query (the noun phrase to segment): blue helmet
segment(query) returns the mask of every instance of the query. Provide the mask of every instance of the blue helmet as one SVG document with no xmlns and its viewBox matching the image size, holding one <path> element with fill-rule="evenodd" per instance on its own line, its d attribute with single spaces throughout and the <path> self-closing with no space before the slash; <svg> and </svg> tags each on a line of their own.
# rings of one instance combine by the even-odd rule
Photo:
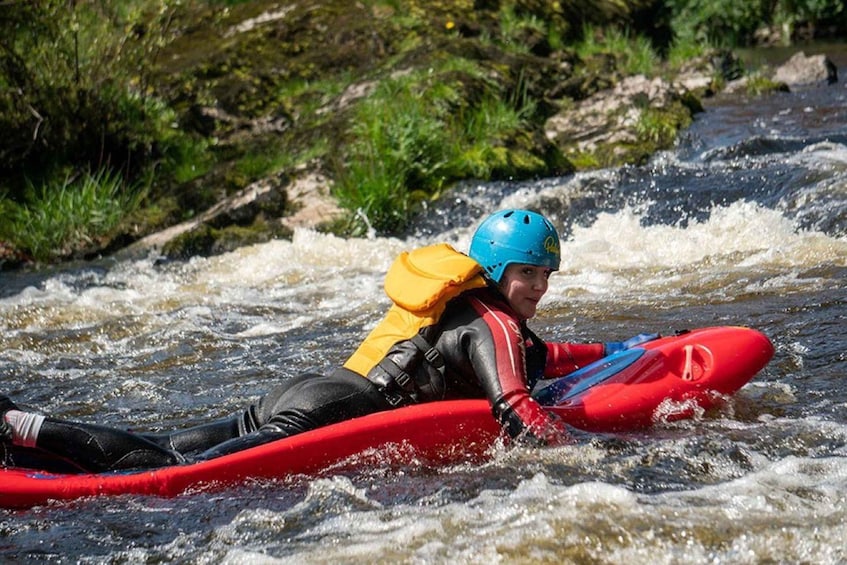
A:
<svg viewBox="0 0 847 565">
<path fill-rule="evenodd" d="M 477 229 L 472 238 L 469 250 L 469 256 L 481 265 L 490 279 L 499 282 L 507 266 L 513 263 L 519 263 L 546 267 L 558 271 L 560 263 L 560 246 L 558 234 L 550 221 L 540 214 L 526 210 L 503 210 L 493 214 L 483 221 Z"/>
</svg>

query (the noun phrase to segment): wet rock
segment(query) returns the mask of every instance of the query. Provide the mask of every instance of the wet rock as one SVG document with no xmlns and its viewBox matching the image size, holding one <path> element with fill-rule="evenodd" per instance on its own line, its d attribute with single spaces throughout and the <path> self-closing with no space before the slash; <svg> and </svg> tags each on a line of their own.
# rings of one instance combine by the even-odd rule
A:
<svg viewBox="0 0 847 565">
<path fill-rule="evenodd" d="M 287 187 L 288 196 L 294 212 L 279 219 L 282 224 L 291 229 L 300 227 L 313 228 L 330 224 L 340 218 L 344 213 L 330 193 L 330 181 L 322 174 L 318 172 L 307 172 L 294 179 Z"/>
<path fill-rule="evenodd" d="M 790 86 L 806 85 L 823 83 L 832 84 L 838 81 L 836 65 L 826 56 L 821 54 L 810 56 L 801 51 L 795 54 L 775 71 L 773 81 L 784 83 Z"/>
<path fill-rule="evenodd" d="M 133 257 L 159 253 L 173 259 L 182 259 L 197 255 L 208 256 L 232 250 L 240 246 L 263 242 L 276 238 L 289 238 L 296 227 L 316 228 L 331 223 L 341 215 L 341 210 L 330 196 L 328 180 L 320 173 L 301 169 L 293 178 L 283 175 L 265 178 L 250 185 L 236 194 L 222 201 L 190 220 L 149 235 L 127 247 L 118 255 Z"/>
<path fill-rule="evenodd" d="M 599 92 L 548 119 L 545 125 L 546 136 L 562 148 L 566 156 L 571 152 L 592 152 L 603 146 L 609 147 L 624 144 L 638 143 L 639 137 L 639 121 L 643 113 L 649 108 L 659 109 L 666 108 L 681 97 L 670 82 L 658 77 L 651 79 L 643 75 L 626 77 L 613 88 Z"/>
<path fill-rule="evenodd" d="M 33 259 L 22 251 L 9 242 L 0 240 L 0 271 L 15 269 L 27 263 L 31 263 Z"/>
</svg>

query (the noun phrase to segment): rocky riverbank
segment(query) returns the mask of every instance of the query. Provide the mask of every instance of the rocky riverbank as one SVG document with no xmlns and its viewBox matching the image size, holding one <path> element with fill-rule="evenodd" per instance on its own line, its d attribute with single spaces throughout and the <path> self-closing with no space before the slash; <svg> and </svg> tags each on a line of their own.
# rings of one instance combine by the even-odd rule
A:
<svg viewBox="0 0 847 565">
<path fill-rule="evenodd" d="M 466 115 L 486 99 L 506 100 L 521 117 L 518 125 L 498 129 L 482 149 L 465 147 L 462 167 L 428 163 L 403 181 L 406 204 L 441 196 L 457 181 L 472 178 L 483 180 L 542 178 L 586 169 L 642 163 L 658 150 L 672 146 L 678 132 L 688 126 L 706 98 L 723 91 L 738 96 L 813 81 L 836 81 L 834 65 L 825 57 L 803 58 L 747 76 L 733 53 L 717 50 L 676 65 L 656 60 L 642 73 L 627 49 L 578 52 L 569 40 L 551 41 L 551 22 L 576 37 L 586 29 L 601 36 L 604 26 L 624 25 L 651 38 L 660 51 L 667 30 L 656 30 L 649 11 L 654 2 L 597 2 L 597 12 L 589 17 L 570 3 L 517 2 L 520 10 L 505 13 L 498 2 L 429 1 L 409 2 L 405 14 L 384 4 L 308 0 L 288 3 L 257 1 L 226 7 L 209 5 L 180 13 L 175 25 L 180 31 L 164 46 L 150 87 L 177 110 L 180 127 L 212 146 L 216 165 L 190 181 L 158 191 L 112 235 L 74 254 L 78 256 L 160 254 L 171 259 L 213 254 L 273 238 L 288 237 L 298 225 L 345 234 L 354 233 L 355 211 L 338 196 L 338 184 L 348 180 L 364 104 L 384 83 L 404 77 L 432 77 L 427 84 L 412 83 L 412 91 L 442 87 L 447 91 L 434 103 L 445 116 Z M 26 264 L 25 254 L 0 245 L 0 264 Z"/>
<path fill-rule="evenodd" d="M 637 146 L 640 133 L 637 128 L 639 114 L 653 109 L 668 110 L 676 105 L 682 122 L 687 122 L 699 106 L 700 98 L 716 95 L 715 70 L 707 65 L 680 74 L 673 82 L 641 75 L 625 78 L 613 87 L 601 90 L 572 107 L 557 113 L 546 124 L 545 135 L 567 152 L 594 155 L 608 165 L 645 159 L 668 142 L 627 150 L 620 148 Z M 121 255 L 149 254 L 154 250 L 169 258 L 183 258 L 196 254 L 213 254 L 233 249 L 239 245 L 266 240 L 269 230 L 251 239 L 249 229 L 242 238 L 221 237 L 248 218 L 253 223 L 263 214 L 263 202 L 274 199 L 289 202 L 286 212 L 270 222 L 276 226 L 276 236 L 288 237 L 296 226 L 322 230 L 342 218 L 345 212 L 331 195 L 331 180 L 315 168 L 304 166 L 285 179 L 262 179 L 220 202 L 191 220 L 146 236 L 123 250 Z M 808 57 L 800 51 L 786 63 L 770 72 L 775 88 L 783 90 L 816 82 L 837 82 L 837 72 L 831 61 L 823 55 Z M 728 82 L 720 87 L 721 94 L 746 97 L 752 79 L 746 76 Z"/>
</svg>

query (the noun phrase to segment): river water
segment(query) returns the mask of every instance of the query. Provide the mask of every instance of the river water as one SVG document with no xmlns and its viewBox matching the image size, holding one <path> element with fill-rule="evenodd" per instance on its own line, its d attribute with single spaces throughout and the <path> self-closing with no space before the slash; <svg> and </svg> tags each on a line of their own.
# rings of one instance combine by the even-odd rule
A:
<svg viewBox="0 0 847 565">
<path fill-rule="evenodd" d="M 329 371 L 343 360 L 388 306 L 380 287 L 386 269 L 399 251 L 442 240 L 464 249 L 480 217 L 500 207 L 533 207 L 553 218 L 563 235 L 563 261 L 532 328 L 550 340 L 620 340 L 641 332 L 663 332 L 712 325 L 748 325 L 767 333 L 777 349 L 773 361 L 722 408 L 647 431 L 608 436 L 576 432 L 578 443 L 564 448 L 499 451 L 488 464 L 435 468 L 413 461 L 400 468 L 368 468 L 163 498 L 139 496 L 91 499 L 21 511 L 0 510 L 0 560 L 25 562 L 356 563 L 676 563 L 845 562 L 847 554 L 847 374 L 847 90 L 843 82 L 744 101 L 714 100 L 673 151 L 657 155 L 648 165 L 524 183 L 468 184 L 425 213 L 408 237 L 346 240 L 301 230 L 292 239 L 245 248 L 223 256 L 180 263 L 158 263 L 155 258 L 92 261 L 46 272 L 0 273 L 0 369 L 3 390 L 20 403 L 52 415 L 143 429 L 168 429 L 230 414 L 281 380 L 305 370 Z"/>
</svg>

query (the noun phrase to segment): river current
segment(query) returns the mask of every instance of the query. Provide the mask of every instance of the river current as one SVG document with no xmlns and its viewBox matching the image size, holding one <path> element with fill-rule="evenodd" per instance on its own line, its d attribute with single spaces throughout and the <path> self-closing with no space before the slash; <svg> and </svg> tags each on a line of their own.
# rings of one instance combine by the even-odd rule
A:
<svg viewBox="0 0 847 565">
<path fill-rule="evenodd" d="M 303 230 L 290 241 L 273 241 L 217 257 L 165 264 L 153 256 L 129 260 L 106 259 L 47 271 L 0 273 L 0 390 L 26 406 L 56 416 L 141 429 L 168 429 L 196 424 L 238 410 L 277 382 L 306 370 L 329 371 L 343 361 L 389 305 L 380 287 L 387 268 L 400 251 L 443 240 L 464 250 L 481 217 L 502 207 L 532 207 L 551 217 L 563 235 L 563 260 L 532 328 L 549 340 L 612 341 L 638 334 L 717 325 L 747 325 L 766 333 L 777 348 L 773 361 L 720 409 L 645 431 L 622 434 L 575 433 L 578 443 L 563 448 L 502 450 L 485 464 L 435 468 L 413 460 L 400 468 L 347 468 L 342 472 L 191 493 L 174 498 L 136 496 L 90 499 L 17 511 L 0 510 L 0 559 L 5 562 L 368 563 L 844 563 L 847 552 L 847 303 L 847 68 L 841 65 L 841 82 L 748 100 L 714 99 L 672 150 L 655 156 L 647 165 L 520 183 L 466 184 L 423 214 L 408 237 L 345 239 Z"/>
</svg>

